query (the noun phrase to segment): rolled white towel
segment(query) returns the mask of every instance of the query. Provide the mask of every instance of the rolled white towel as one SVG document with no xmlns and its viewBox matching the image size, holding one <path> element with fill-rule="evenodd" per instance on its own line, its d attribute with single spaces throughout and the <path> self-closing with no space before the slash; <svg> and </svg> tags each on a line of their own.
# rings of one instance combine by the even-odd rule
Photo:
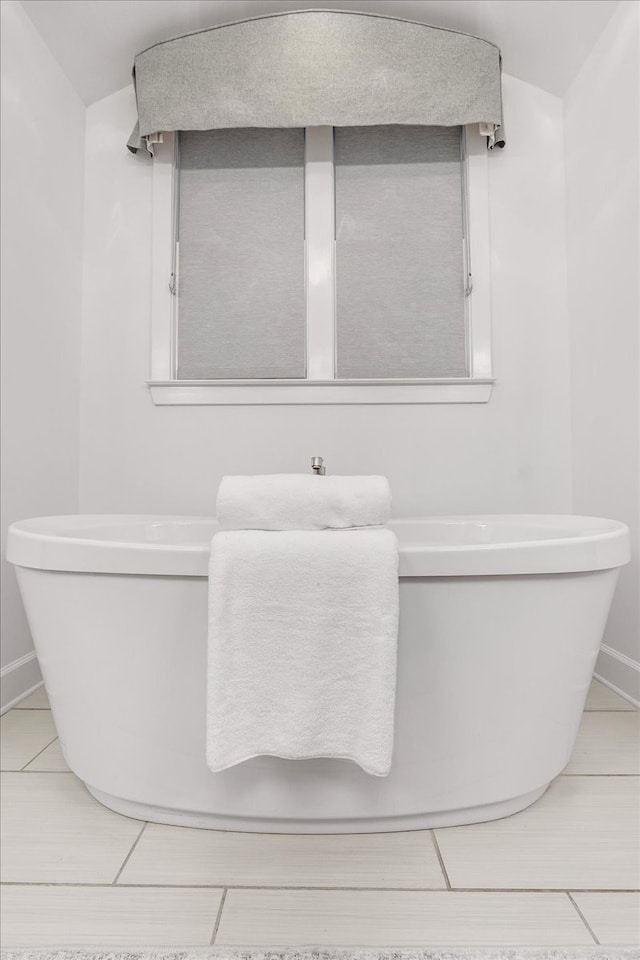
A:
<svg viewBox="0 0 640 960">
<path fill-rule="evenodd" d="M 391 505 L 391 495 L 388 480 L 382 476 L 315 476 L 304 474 L 280 474 L 282 475 L 229 476 L 223 477 L 218 493 L 216 506 L 217 518 L 222 530 L 320 530 L 383 525 L 389 520 Z"/>
</svg>

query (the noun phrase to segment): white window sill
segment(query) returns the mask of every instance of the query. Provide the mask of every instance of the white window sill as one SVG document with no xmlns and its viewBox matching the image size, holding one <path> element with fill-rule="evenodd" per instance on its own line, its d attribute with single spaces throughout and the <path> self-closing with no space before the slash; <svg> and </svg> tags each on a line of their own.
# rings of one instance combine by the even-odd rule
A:
<svg viewBox="0 0 640 960">
<path fill-rule="evenodd" d="M 214 405 L 367 404 L 486 403 L 490 397 L 494 380 L 490 378 L 453 378 L 449 379 L 397 380 L 259 380 L 196 381 L 156 380 L 147 382 L 155 405 Z"/>
</svg>

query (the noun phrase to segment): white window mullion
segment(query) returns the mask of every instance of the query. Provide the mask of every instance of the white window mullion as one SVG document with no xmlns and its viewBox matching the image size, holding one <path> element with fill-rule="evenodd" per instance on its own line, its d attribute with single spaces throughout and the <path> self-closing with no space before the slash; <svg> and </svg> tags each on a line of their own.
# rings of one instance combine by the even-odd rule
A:
<svg viewBox="0 0 640 960">
<path fill-rule="evenodd" d="M 151 315 L 152 320 L 151 341 L 152 348 L 151 365 L 151 376 L 153 380 L 175 379 L 174 338 L 175 334 L 173 313 L 174 299 L 171 289 L 175 267 L 174 258 L 175 230 L 175 181 L 176 175 L 175 152 L 175 134 L 164 132 L 162 141 L 155 144 L 153 163 L 152 194 L 152 270 Z"/>
<path fill-rule="evenodd" d="M 491 339 L 491 264 L 489 196 L 489 157 L 485 137 L 480 134 L 476 124 L 465 127 L 467 207 L 467 253 L 472 282 L 472 290 L 467 299 L 468 317 L 468 337 L 467 350 L 470 361 L 469 374 L 472 378 L 492 378 Z"/>
<path fill-rule="evenodd" d="M 329 126 L 306 127 L 305 146 L 305 234 L 307 350 L 307 378 L 311 380 L 332 380 L 335 375 L 335 259 L 334 144 L 333 127 Z"/>
</svg>

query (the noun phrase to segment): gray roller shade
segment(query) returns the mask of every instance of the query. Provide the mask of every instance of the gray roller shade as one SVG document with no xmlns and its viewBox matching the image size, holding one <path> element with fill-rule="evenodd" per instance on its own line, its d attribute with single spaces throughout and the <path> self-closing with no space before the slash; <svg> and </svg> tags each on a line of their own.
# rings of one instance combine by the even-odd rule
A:
<svg viewBox="0 0 640 960">
<path fill-rule="evenodd" d="M 190 131 L 180 135 L 179 192 L 178 348 L 177 379 L 299 378 L 305 376 L 304 216 L 304 130 L 251 130 Z"/>
<path fill-rule="evenodd" d="M 340 378 L 390 378 L 459 377 L 468 376 L 465 337 L 461 139 L 461 128 L 380 126 L 335 129 L 337 321 L 337 373 Z"/>
<path fill-rule="evenodd" d="M 134 68 L 141 139 L 157 131 L 196 130 L 242 127 L 299 127 L 321 125 L 347 126 L 391 124 L 451 126 L 477 122 L 500 124 L 502 115 L 500 51 L 493 43 L 460 33 L 391 17 L 343 11 L 312 10 L 277 14 L 231 23 L 159 43 L 137 55 Z M 138 140 L 133 135 L 129 145 L 135 151 Z"/>
</svg>

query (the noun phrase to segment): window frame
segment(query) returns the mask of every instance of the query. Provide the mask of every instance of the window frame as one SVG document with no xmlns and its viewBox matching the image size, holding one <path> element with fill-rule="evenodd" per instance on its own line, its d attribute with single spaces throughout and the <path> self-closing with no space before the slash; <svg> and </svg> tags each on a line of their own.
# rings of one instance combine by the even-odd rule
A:
<svg viewBox="0 0 640 960">
<path fill-rule="evenodd" d="M 494 382 L 491 365 L 491 318 L 488 150 L 477 125 L 463 127 L 464 227 L 464 260 L 469 283 L 467 302 L 467 343 L 469 376 L 461 378 L 383 379 L 335 379 L 335 263 L 333 127 L 306 127 L 305 144 L 305 281 L 307 365 L 306 379 L 232 380 L 178 380 L 176 376 L 177 300 L 174 279 L 178 271 L 179 243 L 174 243 L 178 215 L 177 166 L 178 136 L 166 132 L 161 143 L 156 143 L 152 174 L 151 376 L 147 383 L 155 405 L 340 404 L 488 403 Z"/>
</svg>

